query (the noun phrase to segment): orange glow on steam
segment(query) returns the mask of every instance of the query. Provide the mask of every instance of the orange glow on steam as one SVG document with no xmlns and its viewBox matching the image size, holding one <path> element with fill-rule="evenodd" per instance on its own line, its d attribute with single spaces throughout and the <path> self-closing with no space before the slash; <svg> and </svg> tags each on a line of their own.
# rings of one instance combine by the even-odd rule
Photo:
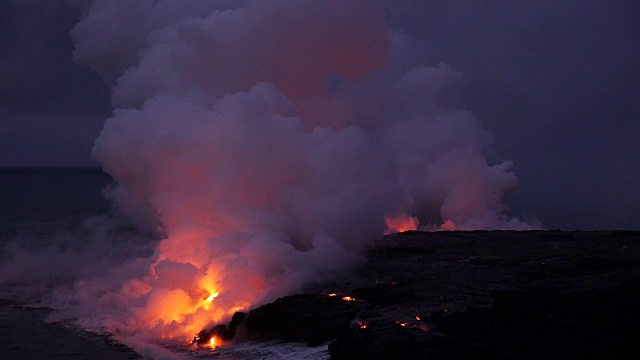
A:
<svg viewBox="0 0 640 360">
<path fill-rule="evenodd" d="M 195 252 L 189 254 L 185 252 L 174 254 L 167 250 L 175 250 L 175 244 L 185 240 L 177 237 L 169 237 L 163 241 L 165 245 L 158 261 L 150 267 L 149 275 L 140 279 L 131 280 L 122 289 L 128 293 L 147 300 L 144 307 L 131 309 L 134 314 L 133 323 L 137 326 L 148 328 L 154 335 L 164 338 L 183 337 L 189 340 L 200 331 L 213 323 L 224 321 L 237 311 L 246 309 L 253 299 L 249 297 L 238 300 L 230 301 L 226 299 L 220 301 L 219 296 L 225 292 L 225 284 L 221 281 L 220 271 L 221 265 L 212 260 L 207 264 L 199 258 L 199 254 Z M 215 344 L 208 343 L 211 347 L 220 346 L 219 339 L 212 340 Z"/>
<path fill-rule="evenodd" d="M 403 213 L 398 215 L 385 217 L 386 229 L 384 235 L 387 235 L 395 233 L 399 233 L 407 231 L 417 230 L 419 223 L 418 218 L 414 217 Z"/>
<path fill-rule="evenodd" d="M 443 224 L 440 226 L 440 230 L 443 231 L 455 231 L 456 229 L 456 225 L 450 220 L 445 220 Z"/>
<path fill-rule="evenodd" d="M 204 301 L 203 307 L 204 306 L 207 311 L 210 307 L 212 302 L 219 294 L 220 293 L 216 292 L 208 296 Z"/>
</svg>

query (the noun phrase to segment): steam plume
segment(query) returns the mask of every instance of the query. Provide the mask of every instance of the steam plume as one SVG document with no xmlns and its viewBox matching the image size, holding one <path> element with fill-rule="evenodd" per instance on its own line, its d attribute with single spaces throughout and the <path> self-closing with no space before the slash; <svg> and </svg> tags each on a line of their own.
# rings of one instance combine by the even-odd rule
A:
<svg viewBox="0 0 640 360">
<path fill-rule="evenodd" d="M 355 261 L 359 250 L 398 221 L 429 228 L 464 229 L 523 229 L 531 226 L 506 216 L 505 196 L 517 186 L 509 162 L 488 165 L 486 158 L 490 137 L 475 117 L 458 103 L 455 90 L 461 76 L 446 64 L 428 66 L 405 54 L 420 53 L 407 35 L 387 27 L 379 2 L 366 0 L 246 1 L 95 1 L 85 9 L 85 17 L 70 33 L 76 43 L 75 59 L 97 70 L 112 86 L 114 112 L 95 143 L 94 155 L 119 184 L 110 194 L 121 210 L 142 228 L 160 231 L 164 236 L 152 256 L 116 266 L 105 274 L 76 283 L 71 308 L 86 326 L 106 328 L 130 339 L 166 336 L 190 337 L 212 322 L 227 319 L 233 312 L 272 300 Z"/>
</svg>

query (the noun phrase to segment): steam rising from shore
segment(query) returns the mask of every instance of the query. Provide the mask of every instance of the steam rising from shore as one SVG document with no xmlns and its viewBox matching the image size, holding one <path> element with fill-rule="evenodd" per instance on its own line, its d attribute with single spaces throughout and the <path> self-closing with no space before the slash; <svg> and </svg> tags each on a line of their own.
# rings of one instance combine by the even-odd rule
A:
<svg viewBox="0 0 640 360">
<path fill-rule="evenodd" d="M 518 184 L 510 162 L 488 164 L 486 158 L 490 137 L 475 117 L 458 103 L 455 90 L 461 75 L 444 63 L 433 66 L 409 61 L 407 54 L 419 53 L 410 37 L 386 26 L 382 7 L 375 1 L 308 0 L 214 1 L 95 1 L 85 9 L 84 19 L 70 33 L 76 44 L 75 59 L 95 69 L 112 87 L 114 112 L 95 143 L 94 155 L 119 184 L 110 194 L 122 212 L 142 228 L 161 232 L 163 237 L 151 258 L 141 258 L 113 268 L 103 275 L 76 283 L 72 309 L 86 326 L 109 329 L 123 337 L 191 336 L 210 323 L 228 318 L 234 312 L 274 299 L 357 261 L 360 249 L 386 232 L 395 220 L 428 228 L 461 229 L 529 229 L 530 225 L 506 216 L 505 198 Z"/>
</svg>

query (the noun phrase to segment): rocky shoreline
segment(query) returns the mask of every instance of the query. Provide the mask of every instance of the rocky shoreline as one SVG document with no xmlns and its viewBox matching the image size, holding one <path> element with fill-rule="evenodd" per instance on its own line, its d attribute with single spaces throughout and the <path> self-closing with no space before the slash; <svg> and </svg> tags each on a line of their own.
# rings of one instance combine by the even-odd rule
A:
<svg viewBox="0 0 640 360">
<path fill-rule="evenodd" d="M 368 251 L 368 260 L 351 272 L 306 294 L 285 297 L 251 311 L 238 327 L 241 338 L 256 340 L 274 340 L 302 342 L 312 346 L 331 341 L 329 351 L 332 359 L 461 359 L 472 358 L 489 359 L 504 358 L 537 359 L 604 358 L 631 359 L 640 358 L 640 351 L 634 341 L 634 329 L 640 321 L 640 232 L 569 232 L 551 231 L 517 232 L 471 232 L 431 233 L 411 232 L 385 237 Z M 203 341 L 217 331 L 201 333 Z"/>
</svg>

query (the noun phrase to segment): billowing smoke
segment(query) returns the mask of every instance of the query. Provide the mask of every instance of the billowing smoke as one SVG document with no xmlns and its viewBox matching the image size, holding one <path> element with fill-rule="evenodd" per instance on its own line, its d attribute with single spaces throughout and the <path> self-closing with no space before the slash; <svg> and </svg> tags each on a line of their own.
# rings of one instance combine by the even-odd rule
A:
<svg viewBox="0 0 640 360">
<path fill-rule="evenodd" d="M 274 299 L 357 261 L 360 249 L 386 232 L 407 229 L 525 229 L 531 226 L 506 215 L 505 198 L 518 184 L 509 162 L 490 164 L 486 160 L 491 139 L 478 120 L 457 101 L 456 88 L 461 76 L 448 65 L 421 63 L 416 41 L 386 25 L 382 5 L 370 0 L 125 1 L 96 0 L 84 9 L 84 18 L 70 33 L 76 44 L 75 59 L 95 69 L 112 87 L 114 112 L 95 143 L 94 155 L 119 184 L 110 194 L 121 210 L 141 228 L 164 234 L 152 257 L 135 259 L 76 284 L 67 305 L 84 325 L 113 331 L 123 338 L 181 336 L 187 339 L 212 322 L 228 319 L 234 312 Z"/>
</svg>

